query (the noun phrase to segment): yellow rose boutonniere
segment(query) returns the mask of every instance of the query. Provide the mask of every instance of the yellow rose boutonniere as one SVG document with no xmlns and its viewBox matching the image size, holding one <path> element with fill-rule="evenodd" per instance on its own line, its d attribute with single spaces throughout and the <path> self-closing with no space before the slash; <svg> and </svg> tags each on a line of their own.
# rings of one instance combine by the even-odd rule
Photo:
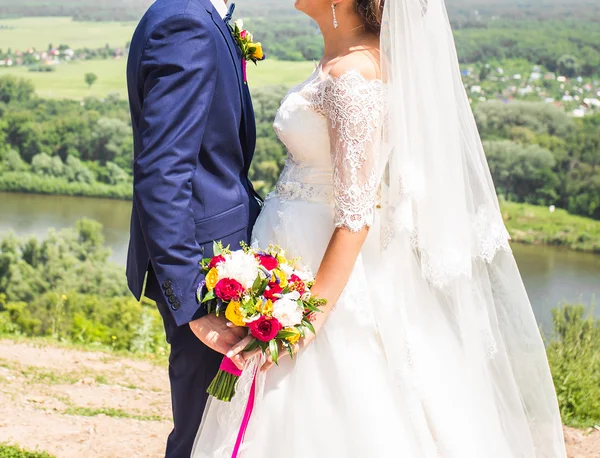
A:
<svg viewBox="0 0 600 458">
<path fill-rule="evenodd" d="M 231 28 L 235 40 L 242 52 L 243 61 L 251 61 L 256 64 L 257 62 L 265 59 L 266 57 L 261 43 L 252 41 L 254 38 L 252 34 L 245 29 L 242 20 L 237 20 Z"/>
</svg>

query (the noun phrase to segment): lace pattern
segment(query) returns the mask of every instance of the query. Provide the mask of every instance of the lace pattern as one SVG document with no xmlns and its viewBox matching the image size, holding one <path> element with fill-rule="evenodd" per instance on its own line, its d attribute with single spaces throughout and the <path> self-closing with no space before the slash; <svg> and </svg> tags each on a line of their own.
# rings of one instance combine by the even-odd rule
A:
<svg viewBox="0 0 600 458">
<path fill-rule="evenodd" d="M 379 80 L 367 81 L 359 72 L 351 71 L 338 78 L 329 78 L 325 80 L 322 103 L 322 109 L 330 124 L 329 128 L 333 169 L 333 184 L 335 204 L 335 226 L 345 227 L 355 232 L 372 225 L 379 183 L 376 174 L 377 153 L 380 142 L 385 100 L 384 84 Z"/>
<path fill-rule="evenodd" d="M 481 205 L 472 216 L 470 226 L 474 243 L 471 253 L 454 250 L 450 245 L 444 253 L 436 253 L 432 258 L 427 252 L 423 251 L 419 239 L 419 235 L 414 225 L 415 210 L 408 192 L 399 204 L 385 217 L 382 229 L 382 247 L 385 251 L 397 237 L 407 234 L 413 249 L 419 251 L 422 273 L 431 285 L 444 291 L 453 279 L 462 276 L 471 277 L 473 261 L 481 260 L 490 265 L 498 252 L 511 252 L 509 241 L 510 236 L 497 209 Z"/>
<path fill-rule="evenodd" d="M 276 186 L 277 196 L 284 200 L 301 199 L 313 201 L 334 203 L 335 209 L 335 225 L 356 232 L 373 223 L 379 185 L 376 169 L 378 147 L 380 143 L 385 103 L 385 84 L 379 80 L 367 80 L 357 71 L 350 71 L 338 77 L 324 76 L 320 79 L 322 72 L 317 70 L 312 78 L 288 93 L 281 106 L 284 109 L 292 94 L 299 93 L 309 104 L 313 111 L 327 121 L 329 136 L 331 159 L 331 166 L 328 183 L 316 182 L 311 175 L 311 168 L 299 165 L 293 158 L 288 158 L 282 175 Z"/>
<path fill-rule="evenodd" d="M 304 200 L 312 202 L 316 202 L 333 203 L 333 186 L 329 183 L 322 183 L 314 182 L 310 168 L 304 167 L 288 157 L 286 160 L 282 173 L 276 185 L 275 193 L 281 200 Z M 270 194 L 267 199 L 271 196 Z"/>
</svg>

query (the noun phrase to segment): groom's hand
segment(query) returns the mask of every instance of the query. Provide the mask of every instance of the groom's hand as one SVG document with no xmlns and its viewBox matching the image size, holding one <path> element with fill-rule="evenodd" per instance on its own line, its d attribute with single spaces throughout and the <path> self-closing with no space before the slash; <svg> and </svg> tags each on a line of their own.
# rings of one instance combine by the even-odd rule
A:
<svg viewBox="0 0 600 458">
<path fill-rule="evenodd" d="M 189 323 L 191 329 L 198 339 L 210 348 L 224 355 L 228 353 L 232 347 L 236 345 L 245 338 L 248 334 L 247 328 L 234 326 L 228 326 L 228 321 L 222 313 L 219 317 L 213 314 L 209 314 L 201 318 L 193 321 Z M 242 354 L 237 354 L 231 358 L 238 368 L 243 369 L 245 364 L 245 360 Z"/>
</svg>

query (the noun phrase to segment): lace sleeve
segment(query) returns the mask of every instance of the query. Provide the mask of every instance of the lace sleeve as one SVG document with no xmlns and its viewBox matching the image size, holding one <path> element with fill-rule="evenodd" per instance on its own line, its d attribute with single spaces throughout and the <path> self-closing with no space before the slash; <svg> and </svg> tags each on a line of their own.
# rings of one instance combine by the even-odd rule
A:
<svg viewBox="0 0 600 458">
<path fill-rule="evenodd" d="M 323 96 L 323 111 L 329 122 L 330 147 L 333 169 L 333 191 L 335 203 L 335 227 L 345 227 L 353 232 L 358 232 L 366 226 L 372 226 L 379 182 L 376 171 L 377 151 L 381 137 L 384 100 L 384 84 L 379 80 L 367 80 L 358 71 L 353 71 L 336 78 L 329 78 L 325 86 Z"/>
</svg>

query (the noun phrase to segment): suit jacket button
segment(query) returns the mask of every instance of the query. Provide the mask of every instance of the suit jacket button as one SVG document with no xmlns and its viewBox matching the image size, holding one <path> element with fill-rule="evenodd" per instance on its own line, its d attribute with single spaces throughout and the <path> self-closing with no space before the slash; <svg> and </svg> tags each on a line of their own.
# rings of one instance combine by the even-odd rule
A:
<svg viewBox="0 0 600 458">
<path fill-rule="evenodd" d="M 172 284 L 170 280 L 165 280 L 163 284 L 163 289 L 166 289 L 171 288 Z"/>
<path fill-rule="evenodd" d="M 176 311 L 177 310 L 180 308 L 180 303 L 176 301 L 177 302 L 174 302 L 171 306 L 172 309 Z"/>
<path fill-rule="evenodd" d="M 172 288 L 169 288 L 165 290 L 165 294 L 168 296 L 169 296 L 173 295 L 174 292 Z"/>
<path fill-rule="evenodd" d="M 178 301 L 177 300 L 175 296 L 174 295 L 170 295 L 169 297 L 168 295 L 168 300 L 170 304 L 173 304 Z"/>
</svg>

